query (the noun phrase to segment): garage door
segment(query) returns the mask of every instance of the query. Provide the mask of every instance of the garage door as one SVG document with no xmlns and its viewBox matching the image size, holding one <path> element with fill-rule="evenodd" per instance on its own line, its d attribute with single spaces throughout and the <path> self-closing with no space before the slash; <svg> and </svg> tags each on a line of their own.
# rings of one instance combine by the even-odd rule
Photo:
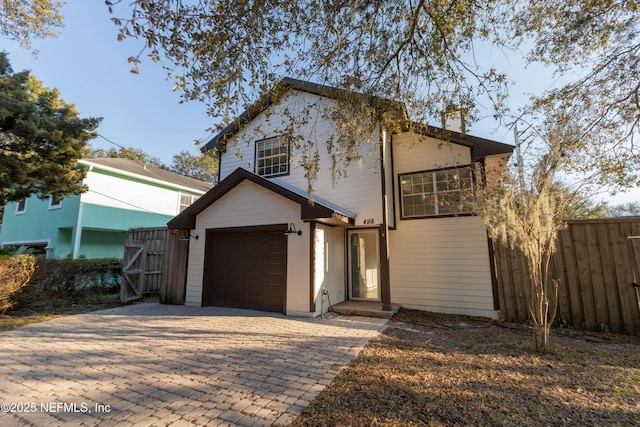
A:
<svg viewBox="0 0 640 427">
<path fill-rule="evenodd" d="M 277 312 L 284 312 L 286 280 L 286 258 L 287 238 L 284 234 L 287 225 L 278 225 L 216 230 L 208 230 L 206 235 L 203 301 L 203 306 L 223 306 Z"/>
</svg>

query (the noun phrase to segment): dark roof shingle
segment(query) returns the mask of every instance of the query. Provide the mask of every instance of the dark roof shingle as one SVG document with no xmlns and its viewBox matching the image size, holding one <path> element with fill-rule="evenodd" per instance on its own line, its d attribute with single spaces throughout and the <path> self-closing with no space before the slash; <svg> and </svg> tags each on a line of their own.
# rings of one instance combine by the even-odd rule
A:
<svg viewBox="0 0 640 427">
<path fill-rule="evenodd" d="M 119 170 L 144 177 L 159 180 L 171 184 L 189 188 L 199 191 L 205 192 L 212 188 L 214 185 L 192 178 L 188 177 L 151 165 L 146 165 L 130 159 L 122 158 L 91 158 L 80 160 L 84 164 L 89 163 L 98 167 L 103 166 Z"/>
</svg>

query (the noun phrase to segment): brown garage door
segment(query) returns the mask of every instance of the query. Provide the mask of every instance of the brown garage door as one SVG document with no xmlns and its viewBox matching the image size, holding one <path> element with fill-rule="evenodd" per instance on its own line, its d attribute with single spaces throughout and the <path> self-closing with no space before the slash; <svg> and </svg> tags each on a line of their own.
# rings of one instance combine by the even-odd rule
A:
<svg viewBox="0 0 640 427">
<path fill-rule="evenodd" d="M 220 306 L 252 309 L 265 311 L 284 312 L 286 276 L 286 258 L 287 238 L 284 234 L 287 225 L 278 225 L 274 226 L 248 227 L 230 229 L 208 230 L 206 235 L 203 298 L 203 306 Z"/>
</svg>

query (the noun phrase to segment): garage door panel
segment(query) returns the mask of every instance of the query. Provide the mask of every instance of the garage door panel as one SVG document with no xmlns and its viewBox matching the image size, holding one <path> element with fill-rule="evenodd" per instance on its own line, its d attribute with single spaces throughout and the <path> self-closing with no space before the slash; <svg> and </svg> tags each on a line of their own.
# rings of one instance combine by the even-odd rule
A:
<svg viewBox="0 0 640 427">
<path fill-rule="evenodd" d="M 206 254 L 203 290 L 203 305 L 226 306 L 271 311 L 284 312 L 286 273 L 286 237 L 284 233 L 286 225 L 268 228 L 254 227 L 242 230 L 208 230 L 205 245 Z"/>
</svg>

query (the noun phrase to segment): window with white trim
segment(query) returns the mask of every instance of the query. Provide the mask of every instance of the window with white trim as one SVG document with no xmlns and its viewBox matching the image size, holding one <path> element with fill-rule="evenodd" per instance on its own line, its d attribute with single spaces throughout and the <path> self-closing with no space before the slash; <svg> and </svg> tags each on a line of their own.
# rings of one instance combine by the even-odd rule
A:
<svg viewBox="0 0 640 427">
<path fill-rule="evenodd" d="M 273 137 L 267 139 L 256 141 L 255 154 L 255 173 L 260 176 L 269 177 L 289 174 L 289 152 L 288 145 L 279 137 Z"/>
<path fill-rule="evenodd" d="M 471 166 L 451 168 L 400 175 L 400 186 L 401 218 L 408 218 L 472 214 L 474 210 L 473 175 Z"/>
<path fill-rule="evenodd" d="M 26 209 L 27 201 L 26 197 L 24 197 L 17 202 L 15 214 L 17 215 L 26 213 Z"/>
<path fill-rule="evenodd" d="M 60 209 L 61 207 L 61 205 L 62 199 L 56 199 L 52 196 L 50 196 L 49 199 L 49 204 L 48 208 L 49 210 Z"/>
<path fill-rule="evenodd" d="M 183 211 L 197 200 L 199 196 L 193 195 L 194 194 L 184 193 L 180 192 L 179 203 L 179 214 Z"/>
</svg>

